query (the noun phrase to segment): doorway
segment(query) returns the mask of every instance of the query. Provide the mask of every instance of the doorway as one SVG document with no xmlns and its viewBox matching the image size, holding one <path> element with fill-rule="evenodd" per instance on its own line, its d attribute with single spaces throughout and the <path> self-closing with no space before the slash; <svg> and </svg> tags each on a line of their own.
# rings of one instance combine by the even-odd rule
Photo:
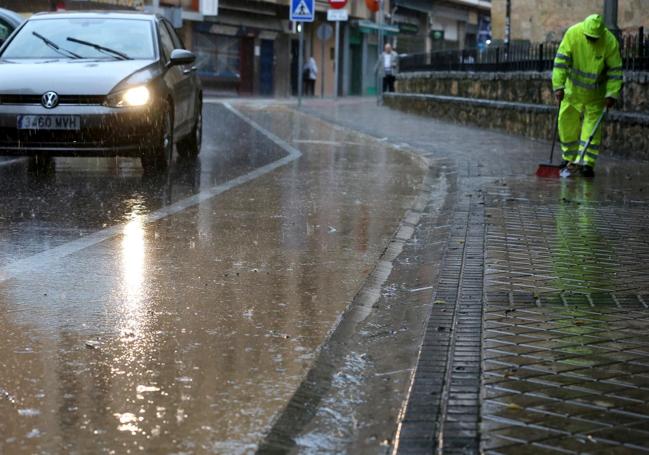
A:
<svg viewBox="0 0 649 455">
<path fill-rule="evenodd" d="M 241 39 L 240 56 L 240 76 L 241 80 L 240 85 L 240 94 L 253 94 L 254 62 L 254 37 L 245 37 Z"/>
<path fill-rule="evenodd" d="M 273 89 L 274 57 L 274 41 L 270 40 L 261 40 L 260 71 L 260 95 L 270 96 L 273 95 Z"/>
</svg>

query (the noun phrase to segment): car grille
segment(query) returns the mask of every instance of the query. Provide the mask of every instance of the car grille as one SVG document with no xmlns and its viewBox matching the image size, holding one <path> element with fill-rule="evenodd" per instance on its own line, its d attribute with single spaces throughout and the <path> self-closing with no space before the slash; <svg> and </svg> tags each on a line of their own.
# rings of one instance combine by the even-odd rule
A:
<svg viewBox="0 0 649 455">
<path fill-rule="evenodd" d="M 59 95 L 59 105 L 102 105 L 104 102 L 106 97 L 102 95 Z M 40 105 L 42 95 L 0 95 L 0 104 L 15 105 Z"/>
</svg>

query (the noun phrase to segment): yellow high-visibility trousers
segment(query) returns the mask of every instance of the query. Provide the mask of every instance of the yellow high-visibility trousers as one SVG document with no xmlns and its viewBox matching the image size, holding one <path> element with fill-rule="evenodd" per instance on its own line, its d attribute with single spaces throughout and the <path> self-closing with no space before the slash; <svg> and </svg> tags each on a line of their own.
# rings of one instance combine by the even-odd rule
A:
<svg viewBox="0 0 649 455">
<path fill-rule="evenodd" d="M 580 103 L 564 99 L 561 104 L 559 114 L 558 127 L 563 159 L 572 163 L 578 164 L 580 154 L 587 142 L 598 120 L 604 109 L 604 100 L 587 103 Z M 602 133 L 602 124 L 584 154 L 583 164 L 594 167 L 598 157 L 601 145 Z"/>
</svg>

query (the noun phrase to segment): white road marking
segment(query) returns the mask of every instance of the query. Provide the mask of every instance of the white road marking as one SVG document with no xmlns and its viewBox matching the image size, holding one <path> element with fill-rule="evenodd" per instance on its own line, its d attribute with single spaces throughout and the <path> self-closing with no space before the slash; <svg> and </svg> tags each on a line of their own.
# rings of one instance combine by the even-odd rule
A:
<svg viewBox="0 0 649 455">
<path fill-rule="evenodd" d="M 25 157 L 20 157 L 22 158 L 9 159 L 11 160 L 4 161 L 0 161 L 0 167 L 8 166 L 13 164 L 27 160 L 27 158 Z"/>
<path fill-rule="evenodd" d="M 151 213 L 143 217 L 142 222 L 146 224 L 160 220 L 183 211 L 208 200 L 227 191 L 256 179 L 281 167 L 297 159 L 302 155 L 300 151 L 238 111 L 228 103 L 222 103 L 229 111 L 254 128 L 267 138 L 287 152 L 287 156 L 229 181 L 202 191 L 194 195 L 176 202 Z M 29 271 L 46 268 L 54 262 L 123 233 L 127 223 L 123 223 L 93 233 L 78 239 L 14 262 L 0 268 L 0 283 L 16 277 Z"/>
<path fill-rule="evenodd" d="M 368 146 L 367 144 L 363 144 L 355 142 L 341 141 L 314 140 L 296 140 L 292 141 L 297 144 L 308 144 L 319 145 L 342 146 Z"/>
</svg>

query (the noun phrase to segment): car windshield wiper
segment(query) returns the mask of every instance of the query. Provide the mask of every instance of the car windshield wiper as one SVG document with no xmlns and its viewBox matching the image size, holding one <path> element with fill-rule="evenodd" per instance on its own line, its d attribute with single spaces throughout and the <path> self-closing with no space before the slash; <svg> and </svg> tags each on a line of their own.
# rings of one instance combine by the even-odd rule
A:
<svg viewBox="0 0 649 455">
<path fill-rule="evenodd" d="M 41 40 L 49 47 L 53 49 L 60 54 L 77 59 L 81 59 L 81 56 L 71 51 L 61 47 L 52 41 L 40 34 L 32 30 L 32 34 Z"/>
<path fill-rule="evenodd" d="M 86 41 L 71 37 L 66 37 L 67 41 L 73 42 L 79 44 L 87 46 L 92 47 L 101 52 L 110 54 L 117 58 L 121 60 L 130 60 L 131 58 L 127 55 L 121 52 L 98 44 Z"/>
</svg>

